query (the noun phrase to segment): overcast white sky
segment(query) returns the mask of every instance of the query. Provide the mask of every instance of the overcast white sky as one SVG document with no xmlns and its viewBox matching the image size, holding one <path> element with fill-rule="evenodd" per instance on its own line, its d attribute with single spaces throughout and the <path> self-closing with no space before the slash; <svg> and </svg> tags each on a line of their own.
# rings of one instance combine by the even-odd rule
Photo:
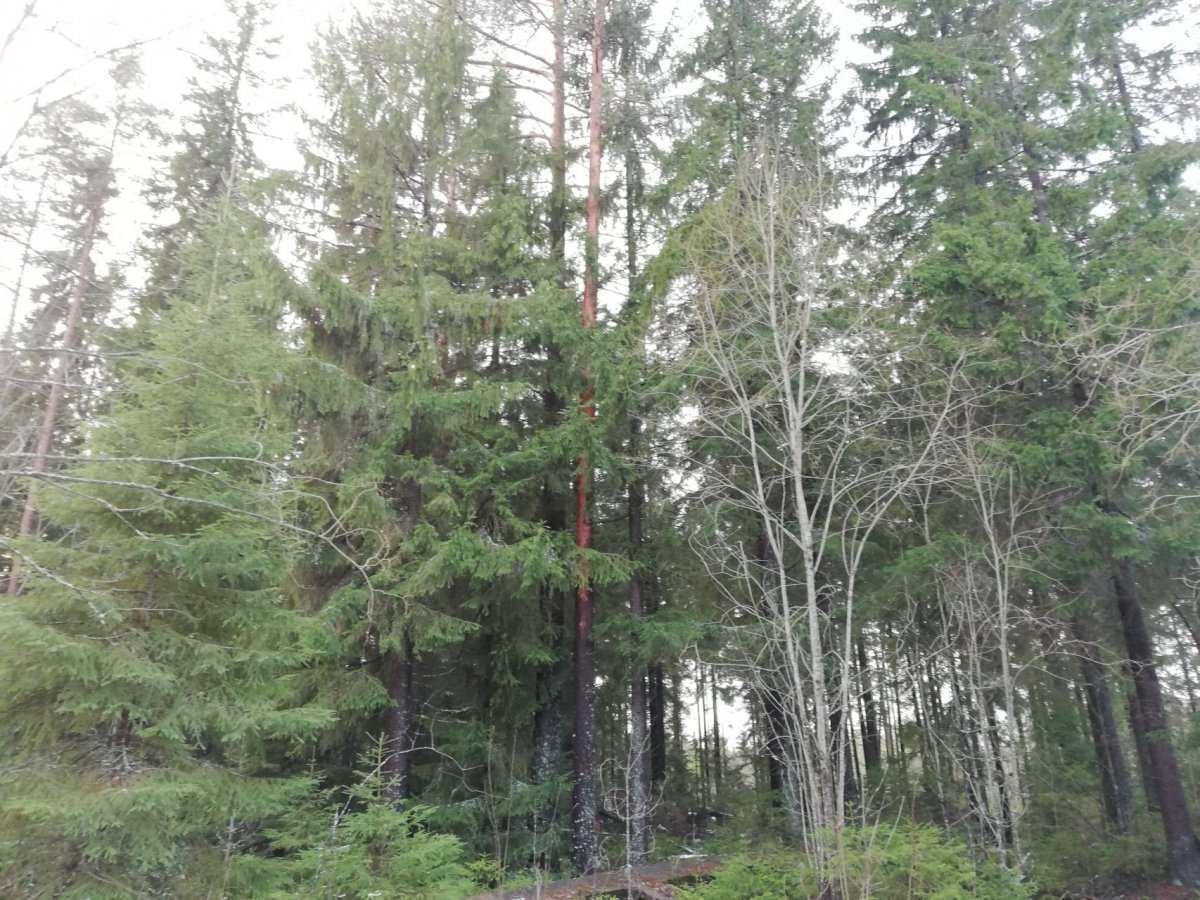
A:
<svg viewBox="0 0 1200 900">
<path fill-rule="evenodd" d="M 222 0 L 115 0 L 106 4 L 86 0 L 35 0 L 34 16 L 24 21 L 0 63 L 0 138 L 12 133 L 28 113 L 34 92 L 51 82 L 42 92 L 48 100 L 101 81 L 107 65 L 93 56 L 125 45 L 139 44 L 146 79 L 145 94 L 151 104 L 174 110 L 193 68 L 193 54 L 200 49 L 206 33 L 229 34 L 231 19 Z M 299 79 L 293 90 L 302 91 L 310 44 L 320 24 L 349 12 L 355 0 L 288 0 L 275 12 L 269 33 L 282 39 L 272 75 Z M 7 37 L 20 18 L 28 0 L 0 0 L 0 33 Z"/>
<path fill-rule="evenodd" d="M 106 83 L 107 60 L 95 58 L 116 48 L 137 44 L 146 81 L 142 92 L 149 103 L 175 112 L 206 34 L 231 34 L 232 18 L 222 0 L 109 0 L 32 0 L 33 16 L 22 18 L 30 0 L 0 0 L 0 155 L 28 116 L 40 90 L 42 103 L 79 91 L 86 95 Z M 286 86 L 268 96 L 250 99 L 259 112 L 293 103 L 302 106 L 314 96 L 307 74 L 311 44 L 321 26 L 370 5 L 371 0 L 284 0 L 275 5 L 267 35 L 279 38 L 278 57 L 264 76 L 288 81 Z M 112 247 L 130 248 L 148 223 L 149 211 L 140 200 L 141 188 L 133 182 L 154 170 L 149 154 L 162 152 L 146 141 L 140 146 L 123 146 L 116 161 L 126 169 L 118 200 L 110 208 L 107 227 Z M 267 119 L 255 147 L 268 165 L 293 169 L 301 163 L 296 147 L 297 119 L 284 115 Z M 686 38 L 703 25 L 699 0 L 662 0 L 663 23 L 669 18 Z M 0 322 L 7 320 L 19 257 L 11 240 L 0 246 Z M 821 0 L 843 36 L 843 53 L 853 52 L 852 34 L 858 29 L 858 19 L 838 0 Z M 844 60 L 835 70 L 846 76 Z M 168 133 L 175 130 L 169 121 L 162 123 Z"/>
<path fill-rule="evenodd" d="M 192 65 L 190 57 L 206 33 L 225 32 L 229 18 L 222 0 L 113 0 L 104 4 L 89 0 L 34 0 L 34 16 L 23 23 L 0 63 L 0 139 L 14 128 L 29 110 L 30 94 L 52 79 L 59 78 L 45 93 L 49 98 L 98 80 L 103 70 L 101 63 L 85 63 L 93 54 L 131 43 L 143 43 L 142 56 L 150 102 L 170 108 L 176 105 Z M 282 40 L 276 74 L 293 78 L 293 94 L 302 97 L 310 44 L 321 24 L 348 14 L 357 5 L 365 5 L 366 0 L 286 0 L 275 7 L 271 31 Z M 665 0 L 662 5 L 665 14 L 673 10 L 675 24 L 683 29 L 700 24 L 700 0 Z M 849 38 L 860 20 L 841 2 L 822 0 L 835 25 L 843 32 L 843 50 L 849 50 Z M 27 0 L 0 0 L 0 35 L 7 37 L 27 4 Z"/>
</svg>

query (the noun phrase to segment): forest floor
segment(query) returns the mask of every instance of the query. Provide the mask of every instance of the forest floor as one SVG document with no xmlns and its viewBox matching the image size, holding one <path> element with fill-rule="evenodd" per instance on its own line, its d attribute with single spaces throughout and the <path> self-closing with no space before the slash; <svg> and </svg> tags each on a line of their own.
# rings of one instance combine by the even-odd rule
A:
<svg viewBox="0 0 1200 900">
<path fill-rule="evenodd" d="M 674 900 L 674 885 L 692 883 L 709 875 L 719 866 L 719 860 L 713 857 L 681 857 L 673 860 L 609 872 L 499 892 L 477 895 L 469 900 L 583 900 L 597 896 L 615 897 L 621 900 Z"/>
<path fill-rule="evenodd" d="M 1129 883 L 1131 884 L 1114 886 L 1112 890 L 1095 893 L 1068 895 L 1069 900 L 1198 900 L 1200 893 L 1197 889 L 1158 883 Z"/>
<path fill-rule="evenodd" d="M 720 860 L 715 857 L 683 857 L 673 860 L 587 876 L 556 881 L 498 892 L 476 895 L 468 900 L 590 900 L 601 896 L 629 900 L 675 900 L 675 886 L 692 884 L 709 876 L 720 866 Z M 1095 892 L 1066 894 L 1056 900 L 1200 900 L 1200 890 L 1161 883 L 1131 882 Z"/>
</svg>

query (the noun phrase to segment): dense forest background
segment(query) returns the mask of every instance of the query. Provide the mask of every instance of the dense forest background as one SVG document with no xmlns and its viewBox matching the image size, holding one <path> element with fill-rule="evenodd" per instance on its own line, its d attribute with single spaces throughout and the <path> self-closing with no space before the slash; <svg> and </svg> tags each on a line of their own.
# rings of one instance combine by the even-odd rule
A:
<svg viewBox="0 0 1200 900">
<path fill-rule="evenodd" d="M 0 895 L 16 897 L 455 897 L 701 850 L 727 861 L 694 898 L 1021 897 L 1102 891 L 1140 878 L 1200 887 L 1200 847 L 1192 818 L 1200 785 L 1200 218 L 1195 188 L 1197 72 L 1189 9 L 1166 0 L 870 0 L 856 8 L 864 30 L 839 37 L 818 5 L 770 0 L 703 0 L 674 14 L 651 0 L 395 0 L 333 20 L 314 40 L 304 96 L 288 110 L 265 110 L 282 7 L 232 0 L 172 110 L 155 109 L 136 47 L 86 48 L 94 83 L 19 86 L 0 160 L 0 253 L 6 267 L 0 386 Z M 34 1 L 11 14 L 0 62 L 41 26 Z M 266 165 L 256 146 L 294 130 L 297 166 Z M 843 59 L 849 37 L 863 48 L 861 65 Z"/>
</svg>

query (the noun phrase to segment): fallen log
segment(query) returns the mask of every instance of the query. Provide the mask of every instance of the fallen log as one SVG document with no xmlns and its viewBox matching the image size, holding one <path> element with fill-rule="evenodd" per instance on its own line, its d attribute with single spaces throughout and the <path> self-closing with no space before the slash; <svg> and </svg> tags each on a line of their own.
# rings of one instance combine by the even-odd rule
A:
<svg viewBox="0 0 1200 900">
<path fill-rule="evenodd" d="M 673 900 L 675 894 L 673 884 L 703 878 L 713 873 L 721 864 L 717 857 L 691 856 L 580 877 L 544 883 L 506 891 L 476 895 L 468 900 L 583 900 L 608 894 L 632 900 Z"/>
</svg>

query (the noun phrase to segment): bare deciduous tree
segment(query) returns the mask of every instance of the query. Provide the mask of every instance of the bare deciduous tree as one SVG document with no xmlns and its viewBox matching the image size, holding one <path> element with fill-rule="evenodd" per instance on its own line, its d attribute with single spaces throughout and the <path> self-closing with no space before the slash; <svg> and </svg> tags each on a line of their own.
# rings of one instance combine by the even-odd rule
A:
<svg viewBox="0 0 1200 900">
<path fill-rule="evenodd" d="M 904 516 L 899 501 L 935 477 L 950 421 L 955 372 L 937 373 L 924 384 L 901 384 L 896 368 L 903 355 L 898 330 L 889 327 L 879 304 L 854 292 L 838 273 L 840 246 L 826 217 L 835 195 L 829 175 L 768 144 L 746 155 L 732 189 L 702 215 L 688 245 L 695 310 L 691 364 L 698 398 L 693 421 L 694 459 L 701 475 L 700 506 L 710 524 L 702 554 L 728 602 L 746 679 L 767 703 L 780 734 L 770 736 L 784 771 L 787 807 L 812 858 L 826 865 L 833 857 L 833 837 L 846 821 L 848 756 L 853 746 L 844 736 L 855 702 L 855 606 L 862 563 L 873 533 L 895 516 Z"/>
</svg>

